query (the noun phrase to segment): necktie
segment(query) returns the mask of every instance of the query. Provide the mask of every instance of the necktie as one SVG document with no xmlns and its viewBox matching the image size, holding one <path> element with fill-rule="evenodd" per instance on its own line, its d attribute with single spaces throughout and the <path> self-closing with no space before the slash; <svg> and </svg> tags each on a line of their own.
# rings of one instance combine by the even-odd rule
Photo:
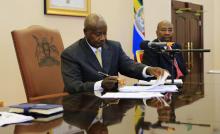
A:
<svg viewBox="0 0 220 134">
<path fill-rule="evenodd" d="M 99 62 L 102 68 L 102 62 L 101 53 L 97 48 L 95 52 L 96 57 Z"/>
<path fill-rule="evenodd" d="M 174 65 L 176 69 L 177 74 L 176 79 L 181 78 L 179 77 L 184 76 L 180 69 L 176 60 L 176 58 L 174 58 Z M 167 46 L 167 49 L 172 50 L 171 46 Z"/>
</svg>

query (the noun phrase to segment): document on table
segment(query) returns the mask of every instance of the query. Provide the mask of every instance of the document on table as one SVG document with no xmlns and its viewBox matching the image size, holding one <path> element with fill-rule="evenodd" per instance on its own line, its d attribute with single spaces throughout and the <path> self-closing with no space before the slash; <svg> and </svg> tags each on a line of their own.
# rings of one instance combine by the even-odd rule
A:
<svg viewBox="0 0 220 134">
<path fill-rule="evenodd" d="M 178 90 L 177 86 L 175 85 L 161 85 L 157 86 L 126 86 L 119 88 L 119 91 L 122 92 L 158 92 L 162 93 L 167 92 L 177 92 Z"/>
<path fill-rule="evenodd" d="M 138 85 L 151 85 L 155 84 L 157 80 L 143 81 L 145 80 L 139 80 L 137 84 Z M 183 83 L 182 79 L 174 79 L 174 84 L 183 84 Z M 171 79 L 167 79 L 167 81 L 166 79 L 164 84 L 172 84 L 172 80 Z"/>
<path fill-rule="evenodd" d="M 101 95 L 101 98 L 119 98 L 124 99 L 122 98 L 127 99 L 148 99 L 156 97 L 161 97 L 165 96 L 158 92 L 107 92 L 109 93 L 105 93 L 102 97 Z"/>
<path fill-rule="evenodd" d="M 151 84 L 151 88 L 155 87 L 159 85 L 163 85 L 165 82 L 165 81 L 170 74 L 166 71 L 164 71 L 164 75 L 158 78 L 152 86 Z M 150 88 L 150 87 L 149 86 L 149 88 Z"/>
<path fill-rule="evenodd" d="M 24 122 L 31 121 L 34 119 L 32 116 L 27 116 L 19 114 L 7 112 L 0 112 L 0 126 L 11 124 Z"/>
<path fill-rule="evenodd" d="M 126 86 L 119 88 L 119 92 L 109 92 L 100 97 L 103 98 L 120 98 L 137 99 L 148 99 L 156 97 L 162 97 L 164 96 L 160 93 L 167 92 L 176 92 L 178 88 L 177 89 L 176 85 L 162 85 L 164 84 L 166 79 L 170 74 L 167 72 L 165 72 L 163 76 L 158 78 L 153 85 L 149 86 Z"/>
</svg>

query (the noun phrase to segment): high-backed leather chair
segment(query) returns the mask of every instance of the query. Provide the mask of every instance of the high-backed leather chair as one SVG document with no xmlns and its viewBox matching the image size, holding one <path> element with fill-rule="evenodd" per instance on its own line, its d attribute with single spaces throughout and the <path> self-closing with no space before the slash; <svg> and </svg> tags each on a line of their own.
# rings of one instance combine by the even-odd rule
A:
<svg viewBox="0 0 220 134">
<path fill-rule="evenodd" d="M 60 32 L 54 29 L 51 29 L 36 25 L 35 25 L 19 30 L 15 30 L 11 32 L 18 61 L 22 77 L 26 95 L 28 102 L 32 102 L 55 97 L 64 96 L 68 94 L 64 92 L 64 86 L 61 73 L 61 68 L 60 55 L 64 48 Z"/>
</svg>

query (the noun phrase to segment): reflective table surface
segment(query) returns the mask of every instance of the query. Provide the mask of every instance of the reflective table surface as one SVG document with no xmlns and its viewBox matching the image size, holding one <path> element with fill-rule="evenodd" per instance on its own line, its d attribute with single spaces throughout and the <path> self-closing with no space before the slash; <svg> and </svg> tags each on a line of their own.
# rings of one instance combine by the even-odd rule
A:
<svg viewBox="0 0 220 134">
<path fill-rule="evenodd" d="M 165 94 L 166 98 L 164 98 L 166 105 L 162 100 L 154 98 L 146 101 L 146 106 L 140 98 L 139 100 L 133 99 L 101 99 L 91 94 L 86 94 L 86 93 L 70 95 L 65 97 L 51 100 L 47 100 L 40 103 L 51 103 L 62 104 L 64 109 L 63 117 L 49 122 L 35 122 L 4 126 L 0 128 L 0 134 L 10 134 L 15 133 L 20 134 L 27 133 L 25 134 L 37 133 L 60 134 L 132 134 L 219 134 L 214 128 L 213 121 L 214 117 L 213 112 L 213 105 L 211 92 L 205 93 L 203 89 L 197 88 L 194 89 L 185 89 L 173 94 Z M 7 110 L 7 108 L 2 108 L 1 111 Z"/>
</svg>

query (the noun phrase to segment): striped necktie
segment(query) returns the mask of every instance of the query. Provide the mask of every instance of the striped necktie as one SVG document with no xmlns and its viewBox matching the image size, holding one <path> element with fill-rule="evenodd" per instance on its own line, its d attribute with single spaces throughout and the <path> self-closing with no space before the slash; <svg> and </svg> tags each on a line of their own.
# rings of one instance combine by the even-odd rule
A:
<svg viewBox="0 0 220 134">
<path fill-rule="evenodd" d="M 102 68 L 102 60 L 101 53 L 97 48 L 95 52 L 96 57 L 99 62 Z"/>
<path fill-rule="evenodd" d="M 180 69 L 176 60 L 176 58 L 174 58 L 174 65 L 176 69 L 177 75 L 176 74 L 176 79 L 181 78 L 179 77 L 184 76 Z M 168 50 L 172 50 L 171 46 L 168 45 L 167 48 Z"/>
</svg>

